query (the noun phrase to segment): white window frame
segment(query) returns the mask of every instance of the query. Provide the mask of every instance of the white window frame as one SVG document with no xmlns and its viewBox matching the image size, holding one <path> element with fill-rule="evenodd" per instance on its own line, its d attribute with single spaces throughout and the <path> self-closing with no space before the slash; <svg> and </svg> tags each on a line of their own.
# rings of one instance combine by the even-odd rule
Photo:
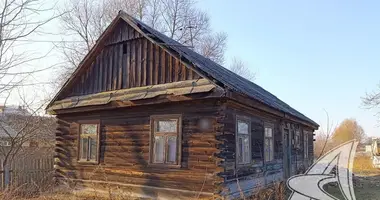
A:
<svg viewBox="0 0 380 200">
<path fill-rule="evenodd" d="M 308 134 L 309 132 L 307 131 L 302 132 L 304 133 L 303 136 L 304 134 L 303 140 L 304 138 L 303 146 L 304 144 L 304 158 L 307 159 L 308 157 L 309 150 L 308 145 L 309 141 L 308 138 L 309 140 L 308 135 L 310 134 Z"/>
<path fill-rule="evenodd" d="M 266 162 L 270 162 L 274 160 L 274 125 L 269 123 L 265 123 L 264 126 L 264 161 Z M 267 131 L 268 131 L 271 130 L 271 135 L 269 135 Z M 271 144 L 269 146 L 269 148 L 267 144 Z M 268 156 L 269 154 L 269 158 Z"/>
<path fill-rule="evenodd" d="M 236 116 L 236 130 L 235 128 L 236 135 L 235 140 L 236 138 L 236 163 L 241 166 L 242 165 L 246 165 L 251 163 L 251 153 L 252 149 L 251 144 L 251 122 L 249 118 L 247 117 L 240 116 Z M 247 133 L 241 132 L 239 132 L 239 123 L 243 123 L 247 124 L 248 128 L 248 132 Z M 244 139 L 248 139 L 248 144 L 247 152 L 241 152 L 244 147 L 246 143 L 243 143 Z M 243 146 L 240 146 L 239 141 L 242 141 L 242 145 Z M 242 156 L 242 160 L 239 159 L 240 155 Z"/>
</svg>

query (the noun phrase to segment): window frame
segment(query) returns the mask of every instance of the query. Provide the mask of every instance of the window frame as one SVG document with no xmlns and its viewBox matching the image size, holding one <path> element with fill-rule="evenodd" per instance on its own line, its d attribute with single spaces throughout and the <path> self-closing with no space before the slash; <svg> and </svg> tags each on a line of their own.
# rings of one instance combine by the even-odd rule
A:
<svg viewBox="0 0 380 200">
<path fill-rule="evenodd" d="M 149 166 L 167 167 L 181 168 L 182 148 L 182 115 L 180 114 L 169 114 L 165 115 L 154 115 L 150 116 L 150 120 L 149 153 Z M 169 136 L 174 136 L 174 133 L 177 138 L 176 143 L 177 147 L 176 152 L 176 162 L 166 162 L 168 156 L 166 151 L 168 150 L 167 140 L 165 140 L 164 162 L 160 163 L 154 162 L 154 155 L 155 151 L 154 138 L 155 137 L 157 133 L 161 136 L 165 136 L 166 138 Z M 158 121 L 173 120 L 174 118 L 177 122 L 177 132 L 156 132 L 155 122 Z"/>
<path fill-rule="evenodd" d="M 301 147 L 301 140 L 302 142 L 301 135 L 301 131 L 299 129 L 295 129 L 294 134 L 295 132 L 295 139 L 294 137 L 295 141 L 295 145 L 294 145 L 296 149 L 300 149 Z"/>
<path fill-rule="evenodd" d="M 264 125 L 264 139 L 263 143 L 264 149 L 263 153 L 264 153 L 263 159 L 264 157 L 264 163 L 270 163 L 274 161 L 275 160 L 274 153 L 275 153 L 274 146 L 274 134 L 275 134 L 274 124 L 272 123 L 265 122 Z M 270 139 L 271 143 L 271 147 L 269 157 L 272 159 L 268 160 L 267 161 L 266 152 L 266 140 L 269 139 Z M 266 136 L 266 129 L 269 128 L 270 128 L 272 132 L 272 136 L 270 137 Z"/>
<path fill-rule="evenodd" d="M 251 119 L 248 117 L 244 116 L 236 115 L 235 126 L 235 146 L 236 144 L 235 152 L 236 156 L 235 161 L 236 161 L 236 165 L 240 167 L 243 166 L 250 165 L 252 162 L 252 151 L 251 130 Z M 244 135 L 248 135 L 248 139 L 249 143 L 248 144 L 249 148 L 248 153 L 248 162 L 239 163 L 239 161 L 238 156 L 240 152 L 239 143 L 239 138 L 238 125 L 239 121 L 244 122 L 248 125 L 248 134 L 241 134 Z"/>
<path fill-rule="evenodd" d="M 302 132 L 304 133 L 303 136 L 303 141 L 304 145 L 303 143 L 304 155 L 304 159 L 308 159 L 309 157 L 309 136 L 308 138 L 309 134 L 308 136 L 309 132 L 305 130 Z"/>
<path fill-rule="evenodd" d="M 78 163 L 87 164 L 99 164 L 100 162 L 100 137 L 101 133 L 100 129 L 101 125 L 100 120 L 82 120 L 77 122 L 79 126 L 78 129 L 78 133 L 77 152 L 77 159 Z M 97 131 L 96 136 L 94 136 L 97 140 L 96 147 L 96 151 L 95 160 L 92 159 L 92 160 L 89 159 L 90 155 L 89 147 L 90 143 L 88 141 L 87 158 L 88 159 L 82 159 L 81 139 L 85 137 L 82 137 L 82 125 L 97 125 Z M 88 136 L 86 137 L 88 138 L 92 138 L 94 137 Z"/>
</svg>

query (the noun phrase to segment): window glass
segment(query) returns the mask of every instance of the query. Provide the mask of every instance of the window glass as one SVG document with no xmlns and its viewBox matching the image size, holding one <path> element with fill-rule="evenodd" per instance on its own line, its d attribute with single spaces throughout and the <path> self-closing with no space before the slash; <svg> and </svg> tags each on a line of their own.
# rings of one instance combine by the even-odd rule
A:
<svg viewBox="0 0 380 200">
<path fill-rule="evenodd" d="M 88 138 L 81 138 L 81 159 L 87 160 L 88 146 Z"/>
<path fill-rule="evenodd" d="M 249 127 L 247 123 L 242 121 L 239 121 L 238 119 L 238 133 L 241 134 L 248 134 L 249 132 L 248 127 Z"/>
<path fill-rule="evenodd" d="M 268 137 L 272 137 L 272 128 L 265 128 L 265 136 Z"/>
<path fill-rule="evenodd" d="M 243 148 L 243 138 L 239 137 L 238 140 L 238 149 L 239 147 L 238 156 L 238 161 L 239 163 L 243 163 L 243 159 L 242 152 L 244 151 Z"/>
<path fill-rule="evenodd" d="M 250 150 L 249 143 L 249 137 L 245 137 L 244 140 L 244 163 L 249 163 L 250 158 L 249 157 Z"/>
<path fill-rule="evenodd" d="M 176 162 L 177 150 L 177 137 L 175 136 L 169 136 L 168 139 L 168 156 L 167 161 L 170 162 Z"/>
<path fill-rule="evenodd" d="M 82 134 L 97 134 L 97 124 L 82 124 L 81 126 Z"/>
<path fill-rule="evenodd" d="M 273 128 L 269 127 L 265 127 L 265 131 L 264 146 L 264 157 L 266 162 L 271 161 L 274 159 L 274 154 L 273 137 Z"/>
<path fill-rule="evenodd" d="M 177 120 L 161 120 L 157 122 L 157 124 L 156 131 L 159 132 L 177 132 Z"/>
<path fill-rule="evenodd" d="M 274 158 L 274 150 L 273 143 L 273 139 L 270 139 L 269 144 L 269 148 L 270 146 L 269 151 L 270 151 L 269 154 L 270 154 L 269 159 L 271 162 Z"/>
<path fill-rule="evenodd" d="M 88 159 L 92 160 L 96 160 L 97 150 L 97 140 L 93 138 L 89 138 L 90 144 L 89 143 L 90 149 L 90 158 Z"/>
<path fill-rule="evenodd" d="M 250 145 L 250 138 L 249 121 L 239 120 L 236 121 L 237 131 L 236 151 L 238 165 L 239 164 L 246 164 L 250 163 L 251 158 L 250 157 L 251 146 Z"/>
<path fill-rule="evenodd" d="M 155 140 L 154 145 L 155 143 L 154 152 L 154 162 L 159 163 L 163 163 L 164 161 L 164 147 L 165 143 L 164 136 L 155 136 Z"/>
<path fill-rule="evenodd" d="M 304 132 L 304 157 L 307 158 L 308 158 L 308 137 L 307 132 Z"/>
</svg>

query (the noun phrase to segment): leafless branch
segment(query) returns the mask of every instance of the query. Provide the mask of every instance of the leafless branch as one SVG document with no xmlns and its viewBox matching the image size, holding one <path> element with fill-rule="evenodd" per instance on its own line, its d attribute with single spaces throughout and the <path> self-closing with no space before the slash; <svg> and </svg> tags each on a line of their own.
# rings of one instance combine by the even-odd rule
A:
<svg viewBox="0 0 380 200">
<path fill-rule="evenodd" d="M 256 76 L 255 73 L 252 72 L 243 61 L 235 57 L 234 59 L 233 57 L 232 63 L 229 67 L 230 70 L 235 73 L 247 79 L 247 80 L 254 81 Z"/>
<path fill-rule="evenodd" d="M 208 14 L 197 7 L 195 0 L 96 0 L 92 1 L 88 0 L 69 0 L 65 7 L 61 12 L 64 12 L 61 18 L 62 33 L 71 35 L 73 40 L 82 42 L 75 43 L 62 41 L 56 44 L 68 64 L 63 71 L 60 82 L 64 82 L 92 47 L 96 41 L 120 10 L 124 10 L 131 15 L 187 46 L 192 46 L 195 51 L 221 64 L 223 63 L 227 37 L 225 33 L 213 33 L 210 27 L 209 18 Z"/>
</svg>

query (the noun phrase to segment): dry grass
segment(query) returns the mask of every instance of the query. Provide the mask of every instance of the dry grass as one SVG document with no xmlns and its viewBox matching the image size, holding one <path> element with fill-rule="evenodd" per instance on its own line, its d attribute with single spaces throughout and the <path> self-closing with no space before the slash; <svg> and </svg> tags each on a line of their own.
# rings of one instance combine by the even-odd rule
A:
<svg viewBox="0 0 380 200">
<path fill-rule="evenodd" d="M 276 183 L 272 186 L 264 189 L 259 190 L 258 192 L 254 193 L 255 194 L 247 199 L 251 200 L 264 200 L 262 199 L 269 200 L 285 200 L 286 194 L 286 188 L 285 183 L 281 182 L 280 183 Z"/>
<path fill-rule="evenodd" d="M 353 173 L 356 175 L 363 175 L 367 176 L 376 175 L 380 175 L 380 169 L 374 168 L 373 169 L 371 157 L 366 155 L 360 155 L 354 158 Z"/>
<path fill-rule="evenodd" d="M 4 199 L 8 200 L 19 199 L 46 200 L 58 200 L 62 199 L 67 200 L 119 200 L 126 199 L 124 200 L 138 199 L 134 197 L 131 197 L 127 191 L 109 186 L 105 186 L 102 191 L 95 189 L 90 189 L 85 192 L 78 190 L 77 186 L 67 183 L 65 188 L 56 189 L 58 188 L 53 185 L 43 189 L 38 188 L 27 194 L 19 192 L 18 187 L 0 194 L 0 199 Z M 373 168 L 372 161 L 369 156 L 364 155 L 360 155 L 355 158 L 354 162 L 353 171 L 355 175 L 354 186 L 355 184 L 355 192 L 357 193 L 357 197 L 364 197 L 364 199 L 372 198 L 375 194 L 379 196 L 378 192 L 369 191 L 370 188 L 379 188 L 380 176 L 380 169 Z M 259 200 L 263 199 L 268 200 L 285 200 L 287 191 L 286 186 L 283 182 L 281 183 L 276 183 L 271 187 L 259 190 L 258 192 L 254 192 L 254 195 L 250 197 L 241 196 L 240 199 L 249 200 Z M 333 188 L 328 189 L 333 193 L 341 193 Z M 102 174 L 101 168 L 96 170 Z M 365 178 L 361 177 L 355 177 L 358 176 L 365 176 Z"/>
<path fill-rule="evenodd" d="M 90 189 L 84 190 L 76 189 L 68 187 L 57 186 L 54 188 L 50 188 L 40 192 L 36 191 L 32 192 L 20 192 L 16 189 L 10 189 L 0 194 L 0 199 L 13 200 L 19 199 L 24 200 L 59 200 L 63 199 L 68 200 L 127 200 L 138 199 L 132 197 L 128 195 L 125 191 L 121 190 L 120 191 L 114 188 L 110 189 L 105 187 L 106 190 Z"/>
</svg>

